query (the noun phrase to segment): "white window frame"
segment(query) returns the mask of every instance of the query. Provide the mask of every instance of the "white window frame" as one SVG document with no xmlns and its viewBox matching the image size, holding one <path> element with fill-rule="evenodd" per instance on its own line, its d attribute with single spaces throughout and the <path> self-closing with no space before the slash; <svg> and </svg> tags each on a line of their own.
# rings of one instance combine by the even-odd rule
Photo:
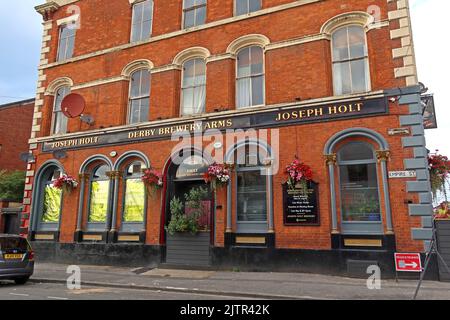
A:
<svg viewBox="0 0 450 320">
<path fill-rule="evenodd" d="M 151 38 L 153 29 L 154 7 L 154 1 L 152 0 L 146 0 L 142 1 L 136 2 L 132 5 L 132 17 L 130 35 L 130 43 L 141 42 L 139 41 L 144 41 Z M 142 32 L 143 22 L 148 20 L 144 20 L 144 10 L 142 10 L 142 16 L 140 30 L 140 35 L 139 40 L 137 40 L 133 41 L 133 27 L 135 24 L 135 10 L 136 6 L 144 6 L 144 3 L 150 1 L 151 3 L 151 16 L 149 20 L 150 21 L 150 32 L 148 38 L 144 39 L 142 37 Z"/>
<path fill-rule="evenodd" d="M 363 26 L 356 24 L 347 24 L 349 25 L 344 25 L 337 28 L 331 33 L 331 55 L 332 59 L 331 63 L 332 75 L 333 94 L 336 96 L 354 94 L 358 93 L 371 92 L 371 77 L 370 66 L 368 45 L 367 38 L 367 34 Z M 334 50 L 334 34 L 342 29 L 347 28 L 347 38 L 348 36 L 348 28 L 353 26 L 361 28 L 364 32 L 365 46 L 366 50 L 366 54 L 363 58 L 358 58 L 335 61 Z M 351 93 L 336 93 L 335 79 L 336 75 L 335 74 L 334 65 L 337 64 L 350 63 L 350 69 L 351 67 L 351 61 L 365 60 L 366 68 L 367 72 L 366 73 L 366 80 L 367 86 L 365 90 L 366 91 L 358 92 L 353 91 L 353 81 L 350 84 L 352 88 Z M 351 74 L 351 68 L 350 70 L 350 76 Z"/>
<path fill-rule="evenodd" d="M 259 45 L 251 45 L 240 48 L 236 53 L 235 68 L 235 101 L 236 109 L 254 108 L 259 107 L 265 106 L 266 102 L 266 81 L 265 58 L 265 52 L 264 48 Z M 238 81 L 239 79 L 256 77 L 261 75 L 261 74 L 238 78 L 238 67 L 239 69 L 238 60 L 238 56 L 239 54 L 242 50 L 253 47 L 258 47 L 262 50 L 263 56 L 263 62 L 262 60 L 263 68 L 263 88 L 262 92 L 263 96 L 263 102 L 262 104 L 246 106 L 244 107 L 239 107 L 238 104 Z M 252 88 L 250 85 L 250 97 L 252 97 Z"/>
<path fill-rule="evenodd" d="M 69 28 L 69 23 L 64 23 L 59 26 L 58 47 L 56 60 L 59 62 L 65 61 L 73 57 L 74 55 L 75 47 L 76 33 L 76 29 L 74 28 Z M 68 30 L 73 30 L 73 35 L 68 37 L 67 39 L 73 39 L 73 49 L 72 53 L 69 58 L 67 55 L 68 44 L 69 42 L 67 41 L 64 50 L 64 56 L 60 59 L 60 54 L 62 49 L 61 47 L 62 33 L 64 28 L 68 28 L 70 29 Z"/>
<path fill-rule="evenodd" d="M 207 20 L 207 10 L 208 0 L 205 1 L 205 4 L 197 5 L 187 8 L 185 6 L 185 0 L 181 0 L 183 1 L 182 16 L 182 30 L 193 28 L 206 24 Z M 194 26 L 188 27 L 185 26 L 185 16 L 186 12 L 191 11 L 195 11 L 200 8 L 202 7 L 205 7 L 205 22 L 201 24 L 194 24 Z M 197 20 L 197 13 L 195 12 L 195 17 L 194 22 L 198 21 Z"/>
<path fill-rule="evenodd" d="M 236 16 L 247 15 L 251 13 L 256 12 L 260 10 L 262 10 L 262 0 L 259 0 L 260 4 L 260 9 L 256 11 L 250 11 L 247 12 L 242 14 L 237 15 L 237 2 L 240 0 L 234 0 L 233 16 Z M 247 1 L 248 7 L 249 10 L 250 10 L 250 0 L 244 0 Z"/>
<path fill-rule="evenodd" d="M 188 86 L 184 87 L 184 72 L 185 74 L 184 67 L 185 63 L 186 63 L 193 60 L 202 60 L 205 64 L 205 82 L 203 86 L 205 87 L 205 109 L 200 113 L 199 114 L 205 113 L 206 111 L 206 97 L 207 77 L 207 64 L 205 59 L 201 57 L 192 57 L 192 58 L 185 60 L 182 65 L 181 84 L 180 108 L 180 116 L 184 117 L 185 116 L 199 115 L 195 113 L 189 114 L 184 113 L 184 103 L 183 105 L 184 100 L 183 98 L 185 88 L 186 89 L 192 88 L 194 89 L 201 86 L 199 86 L 194 84 L 193 86 Z M 194 82 L 195 84 L 195 79 Z"/>
<path fill-rule="evenodd" d="M 134 100 L 138 100 L 146 98 L 150 99 L 149 100 L 149 110 L 150 108 L 151 87 L 152 75 L 149 69 L 144 68 L 140 68 L 142 69 L 137 69 L 133 71 L 130 75 L 129 87 L 128 96 L 128 101 L 127 120 L 127 124 L 136 124 L 150 121 L 147 119 L 146 121 L 133 123 L 129 120 L 131 120 L 131 109 L 132 103 Z M 135 97 L 131 97 L 132 89 L 132 78 L 133 74 L 141 71 L 147 71 L 149 74 L 149 91 L 148 96 L 140 95 L 142 96 Z M 149 111 L 149 116 L 150 114 L 150 109 Z M 142 77 L 141 80 L 142 82 Z"/>
<path fill-rule="evenodd" d="M 56 108 L 58 91 L 63 88 L 68 88 L 68 92 L 67 93 L 64 97 L 65 97 L 72 92 L 70 86 L 66 85 L 62 85 L 55 90 L 52 113 L 51 130 L 51 135 L 57 135 L 66 134 L 67 132 L 67 127 L 65 128 L 64 132 L 57 133 L 56 134 L 55 129 L 57 114 L 61 114 L 61 116 L 66 116 L 62 113 L 62 109 L 58 111 L 55 110 Z"/>
</svg>

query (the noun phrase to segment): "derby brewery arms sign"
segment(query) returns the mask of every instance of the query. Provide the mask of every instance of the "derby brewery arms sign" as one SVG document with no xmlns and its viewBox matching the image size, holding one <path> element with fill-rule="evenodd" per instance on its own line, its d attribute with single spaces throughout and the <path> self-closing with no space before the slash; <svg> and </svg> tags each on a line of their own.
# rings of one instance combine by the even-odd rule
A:
<svg viewBox="0 0 450 320">
<path fill-rule="evenodd" d="M 142 125 L 141 129 L 133 129 L 125 128 L 121 131 L 98 133 L 83 132 L 70 138 L 53 139 L 43 143 L 42 148 L 43 152 L 52 152 L 56 150 L 72 149 L 115 144 L 126 144 L 154 140 L 170 139 L 171 135 L 175 133 L 182 133 L 207 132 L 210 128 L 224 131 L 228 129 L 269 128 L 305 124 L 309 123 L 367 116 L 387 113 L 387 101 L 384 97 L 375 99 L 361 100 L 305 106 L 293 106 L 272 110 L 264 111 L 232 115 L 212 117 L 202 121 L 184 120 L 177 119 L 175 123 L 162 125 L 157 122 Z"/>
</svg>

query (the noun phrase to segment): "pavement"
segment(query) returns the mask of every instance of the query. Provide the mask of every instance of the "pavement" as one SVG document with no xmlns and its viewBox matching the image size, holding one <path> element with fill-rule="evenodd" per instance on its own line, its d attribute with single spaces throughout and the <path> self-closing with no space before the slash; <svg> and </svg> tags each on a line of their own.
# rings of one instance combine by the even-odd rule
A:
<svg viewBox="0 0 450 320">
<path fill-rule="evenodd" d="M 123 268 L 108 266 L 80 265 L 82 290 L 92 294 L 94 289 L 105 289 L 109 290 L 106 295 L 100 298 L 110 299 L 134 297 L 126 291 L 131 289 L 137 299 L 141 298 L 152 299 L 158 298 L 167 299 L 228 299 L 232 298 L 241 299 L 296 299 L 369 300 L 374 299 L 391 300 L 395 299 L 410 300 L 413 296 L 417 284 L 417 280 L 382 280 L 380 289 L 367 289 L 367 279 L 358 279 L 314 274 L 292 273 L 206 271 L 170 269 Z M 32 285 L 57 285 L 66 290 L 67 278 L 71 275 L 67 273 L 68 265 L 48 263 L 37 263 L 35 267 L 35 273 L 31 279 L 30 291 L 24 294 L 32 293 Z M 419 292 L 418 299 L 445 300 L 450 299 L 450 283 L 431 281 L 424 281 Z M 69 293 L 72 298 L 83 299 L 83 291 Z M 0 284 L 0 299 L 2 299 L 2 288 Z M 155 297 L 154 292 L 161 293 Z"/>
</svg>

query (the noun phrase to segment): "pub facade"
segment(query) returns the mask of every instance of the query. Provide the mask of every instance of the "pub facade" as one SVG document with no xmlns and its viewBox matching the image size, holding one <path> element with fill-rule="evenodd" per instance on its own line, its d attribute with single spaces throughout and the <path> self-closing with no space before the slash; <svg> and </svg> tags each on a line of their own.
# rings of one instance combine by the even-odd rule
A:
<svg viewBox="0 0 450 320">
<path fill-rule="evenodd" d="M 131 265 L 170 265 L 257 270 L 287 270 L 353 274 L 372 264 L 377 264 L 388 273 L 394 272 L 393 252 L 424 252 L 424 241 L 429 240 L 432 210 L 420 98 L 421 88 L 417 79 L 408 0 L 353 1 L 323 0 L 222 0 L 152 0 L 55 0 L 36 7 L 43 17 L 43 43 L 30 151 L 34 157 L 28 164 L 22 232 L 30 238 L 41 257 L 59 261 Z M 198 209 L 202 212 L 196 232 L 182 232 L 175 220 Z M 312 176 L 306 183 L 289 185 L 289 164 L 303 164 Z M 205 182 L 205 174 L 218 165 L 227 170 L 228 178 L 222 183 Z M 82 98 L 83 111 L 73 118 L 66 98 L 72 94 Z M 77 186 L 71 189 L 54 187 L 61 177 L 74 177 Z M 150 189 L 144 181 L 147 173 L 159 180 Z"/>
</svg>

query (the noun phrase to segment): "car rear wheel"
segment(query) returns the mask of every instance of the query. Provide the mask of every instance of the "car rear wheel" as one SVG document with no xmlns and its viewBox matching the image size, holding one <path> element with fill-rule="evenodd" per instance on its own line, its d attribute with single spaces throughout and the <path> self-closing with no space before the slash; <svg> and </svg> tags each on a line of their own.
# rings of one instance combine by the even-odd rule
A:
<svg viewBox="0 0 450 320">
<path fill-rule="evenodd" d="M 20 277 L 22 278 L 18 278 L 14 279 L 15 283 L 18 285 L 23 285 L 28 281 L 29 277 Z"/>
</svg>

